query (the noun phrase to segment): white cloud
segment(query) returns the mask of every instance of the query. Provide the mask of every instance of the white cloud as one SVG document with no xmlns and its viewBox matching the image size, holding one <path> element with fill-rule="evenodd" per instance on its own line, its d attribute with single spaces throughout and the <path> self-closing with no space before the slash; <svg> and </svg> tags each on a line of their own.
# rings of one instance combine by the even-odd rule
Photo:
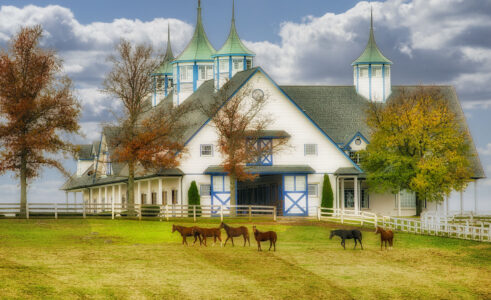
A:
<svg viewBox="0 0 491 300">
<path fill-rule="evenodd" d="M 488 143 L 485 148 L 480 148 L 479 146 L 478 151 L 481 156 L 482 155 L 491 155 L 491 143 Z M 489 167 L 488 165 L 488 170 L 491 171 L 491 164 Z"/>
</svg>

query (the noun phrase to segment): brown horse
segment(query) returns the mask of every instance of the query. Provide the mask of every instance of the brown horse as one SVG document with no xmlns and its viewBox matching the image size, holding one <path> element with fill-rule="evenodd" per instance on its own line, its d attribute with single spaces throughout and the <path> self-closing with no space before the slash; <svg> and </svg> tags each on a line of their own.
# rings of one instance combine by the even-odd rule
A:
<svg viewBox="0 0 491 300">
<path fill-rule="evenodd" d="M 173 223 L 172 232 L 173 233 L 176 231 L 178 231 L 181 235 L 183 239 L 182 244 L 184 244 L 188 245 L 187 240 L 186 242 L 186 237 L 190 236 L 194 236 L 194 244 L 199 236 L 199 234 L 194 232 L 194 228 L 196 227 L 186 227 L 178 225 L 174 225 Z M 201 239 L 200 237 L 200 241 L 201 243 Z"/>
<path fill-rule="evenodd" d="M 276 251 L 276 246 L 277 236 L 276 232 L 273 231 L 261 232 L 256 229 L 256 226 L 253 226 L 253 232 L 258 245 L 258 251 L 262 251 L 261 246 L 261 241 L 265 241 L 269 240 L 270 242 L 270 246 L 268 251 L 270 251 L 272 244 L 274 247 L 274 251 Z"/>
<path fill-rule="evenodd" d="M 390 230 L 385 230 L 380 227 L 377 227 L 376 232 L 376 234 L 380 233 L 381 237 L 381 251 L 382 249 L 383 244 L 385 241 L 385 248 L 387 251 L 387 242 L 389 242 L 389 245 L 391 249 L 393 245 L 393 241 L 394 233 Z"/>
<path fill-rule="evenodd" d="M 234 246 L 234 242 L 233 239 L 234 237 L 238 237 L 242 235 L 244 239 L 244 248 L 246 245 L 246 241 L 248 241 L 250 247 L 250 242 L 249 233 L 247 227 L 243 226 L 237 227 L 231 227 L 226 224 L 222 222 L 220 225 L 220 228 L 224 228 L 227 234 L 227 238 L 224 244 L 225 245 L 230 238 L 233 246 Z"/>
<path fill-rule="evenodd" d="M 204 241 L 204 245 L 207 246 L 207 237 L 213 237 L 214 239 L 214 244 L 216 244 L 216 242 L 217 238 L 220 242 L 221 247 L 222 246 L 221 231 L 221 227 L 215 228 L 206 228 L 194 227 L 194 232 L 198 234 L 200 237 L 200 246 L 202 238 Z"/>
</svg>

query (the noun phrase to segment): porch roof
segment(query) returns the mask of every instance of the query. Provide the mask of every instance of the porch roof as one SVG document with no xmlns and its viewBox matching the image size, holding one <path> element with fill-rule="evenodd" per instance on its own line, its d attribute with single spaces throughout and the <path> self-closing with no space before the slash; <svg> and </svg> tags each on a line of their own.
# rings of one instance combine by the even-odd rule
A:
<svg viewBox="0 0 491 300">
<path fill-rule="evenodd" d="M 308 174 L 315 173 L 314 169 L 308 165 L 277 165 L 273 166 L 248 166 L 245 168 L 248 173 L 264 175 L 283 174 Z M 210 166 L 206 169 L 204 173 L 213 175 L 214 174 L 226 174 L 222 166 L 214 165 L 215 166 Z"/>
<path fill-rule="evenodd" d="M 364 178 L 366 177 L 365 173 L 361 172 L 355 168 L 353 167 L 346 167 L 344 168 L 339 168 L 335 171 L 334 175 L 339 176 L 355 175 L 359 178 Z"/>
<path fill-rule="evenodd" d="M 70 190 L 75 190 L 99 186 L 104 185 L 108 185 L 120 183 L 126 183 L 128 180 L 128 176 L 127 172 L 121 172 L 124 174 L 102 177 L 94 178 L 92 171 L 91 173 L 92 168 L 89 168 L 85 173 L 80 176 L 73 175 L 70 179 L 68 179 L 62 187 L 61 190 L 69 191 Z M 135 176 L 135 180 L 139 180 L 165 176 L 170 177 L 182 176 L 184 174 L 180 169 L 176 168 L 170 169 L 163 169 L 159 171 L 155 172 L 151 172 L 144 174 L 139 174 Z"/>
</svg>

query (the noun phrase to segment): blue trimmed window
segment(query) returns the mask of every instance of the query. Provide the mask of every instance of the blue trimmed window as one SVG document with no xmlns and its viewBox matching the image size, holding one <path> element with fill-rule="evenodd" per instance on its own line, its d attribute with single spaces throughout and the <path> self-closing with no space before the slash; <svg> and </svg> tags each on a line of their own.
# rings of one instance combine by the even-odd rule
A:
<svg viewBox="0 0 491 300">
<path fill-rule="evenodd" d="M 213 155 L 213 145 L 211 144 L 201 144 L 200 147 L 200 156 L 207 157 L 212 157 Z"/>
<path fill-rule="evenodd" d="M 257 160 L 247 164 L 250 166 L 271 166 L 273 165 L 273 161 L 272 144 L 273 140 L 268 138 L 262 138 L 257 140 L 255 144 L 251 146 L 253 151 L 257 152 Z"/>
</svg>

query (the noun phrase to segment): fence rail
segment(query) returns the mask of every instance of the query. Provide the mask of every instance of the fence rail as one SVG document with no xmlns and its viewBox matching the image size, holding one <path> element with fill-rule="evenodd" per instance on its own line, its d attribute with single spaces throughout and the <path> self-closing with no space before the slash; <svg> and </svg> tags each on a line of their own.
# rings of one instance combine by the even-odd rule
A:
<svg viewBox="0 0 491 300">
<path fill-rule="evenodd" d="M 195 222 L 197 218 L 204 217 L 220 217 L 221 221 L 225 217 L 238 217 L 249 218 L 261 216 L 262 217 L 270 217 L 276 222 L 276 206 L 245 205 L 165 205 L 133 204 L 131 210 L 128 205 L 124 205 L 119 203 L 100 203 L 87 205 L 83 203 L 73 203 L 69 204 L 57 203 L 30 203 L 26 205 L 25 218 L 85 218 L 89 217 L 94 218 L 109 218 L 113 219 L 120 218 L 152 218 L 169 220 L 171 218 L 192 218 Z M 13 217 L 19 217 L 21 213 L 21 208 L 19 203 L 0 203 L 0 217 L 6 218 Z"/>
<path fill-rule="evenodd" d="M 428 218 L 414 219 L 384 216 L 378 216 L 373 213 L 361 211 L 335 209 L 318 207 L 317 216 L 318 220 L 328 220 L 336 222 L 361 225 L 367 224 L 375 227 L 379 226 L 393 230 L 417 234 L 441 236 L 445 237 L 472 240 L 478 241 L 491 242 L 491 228 L 488 223 L 482 222 L 478 224 L 471 224 L 467 221 L 465 224 L 449 222 L 449 219 L 438 220 L 434 217 L 432 222 Z"/>
</svg>

